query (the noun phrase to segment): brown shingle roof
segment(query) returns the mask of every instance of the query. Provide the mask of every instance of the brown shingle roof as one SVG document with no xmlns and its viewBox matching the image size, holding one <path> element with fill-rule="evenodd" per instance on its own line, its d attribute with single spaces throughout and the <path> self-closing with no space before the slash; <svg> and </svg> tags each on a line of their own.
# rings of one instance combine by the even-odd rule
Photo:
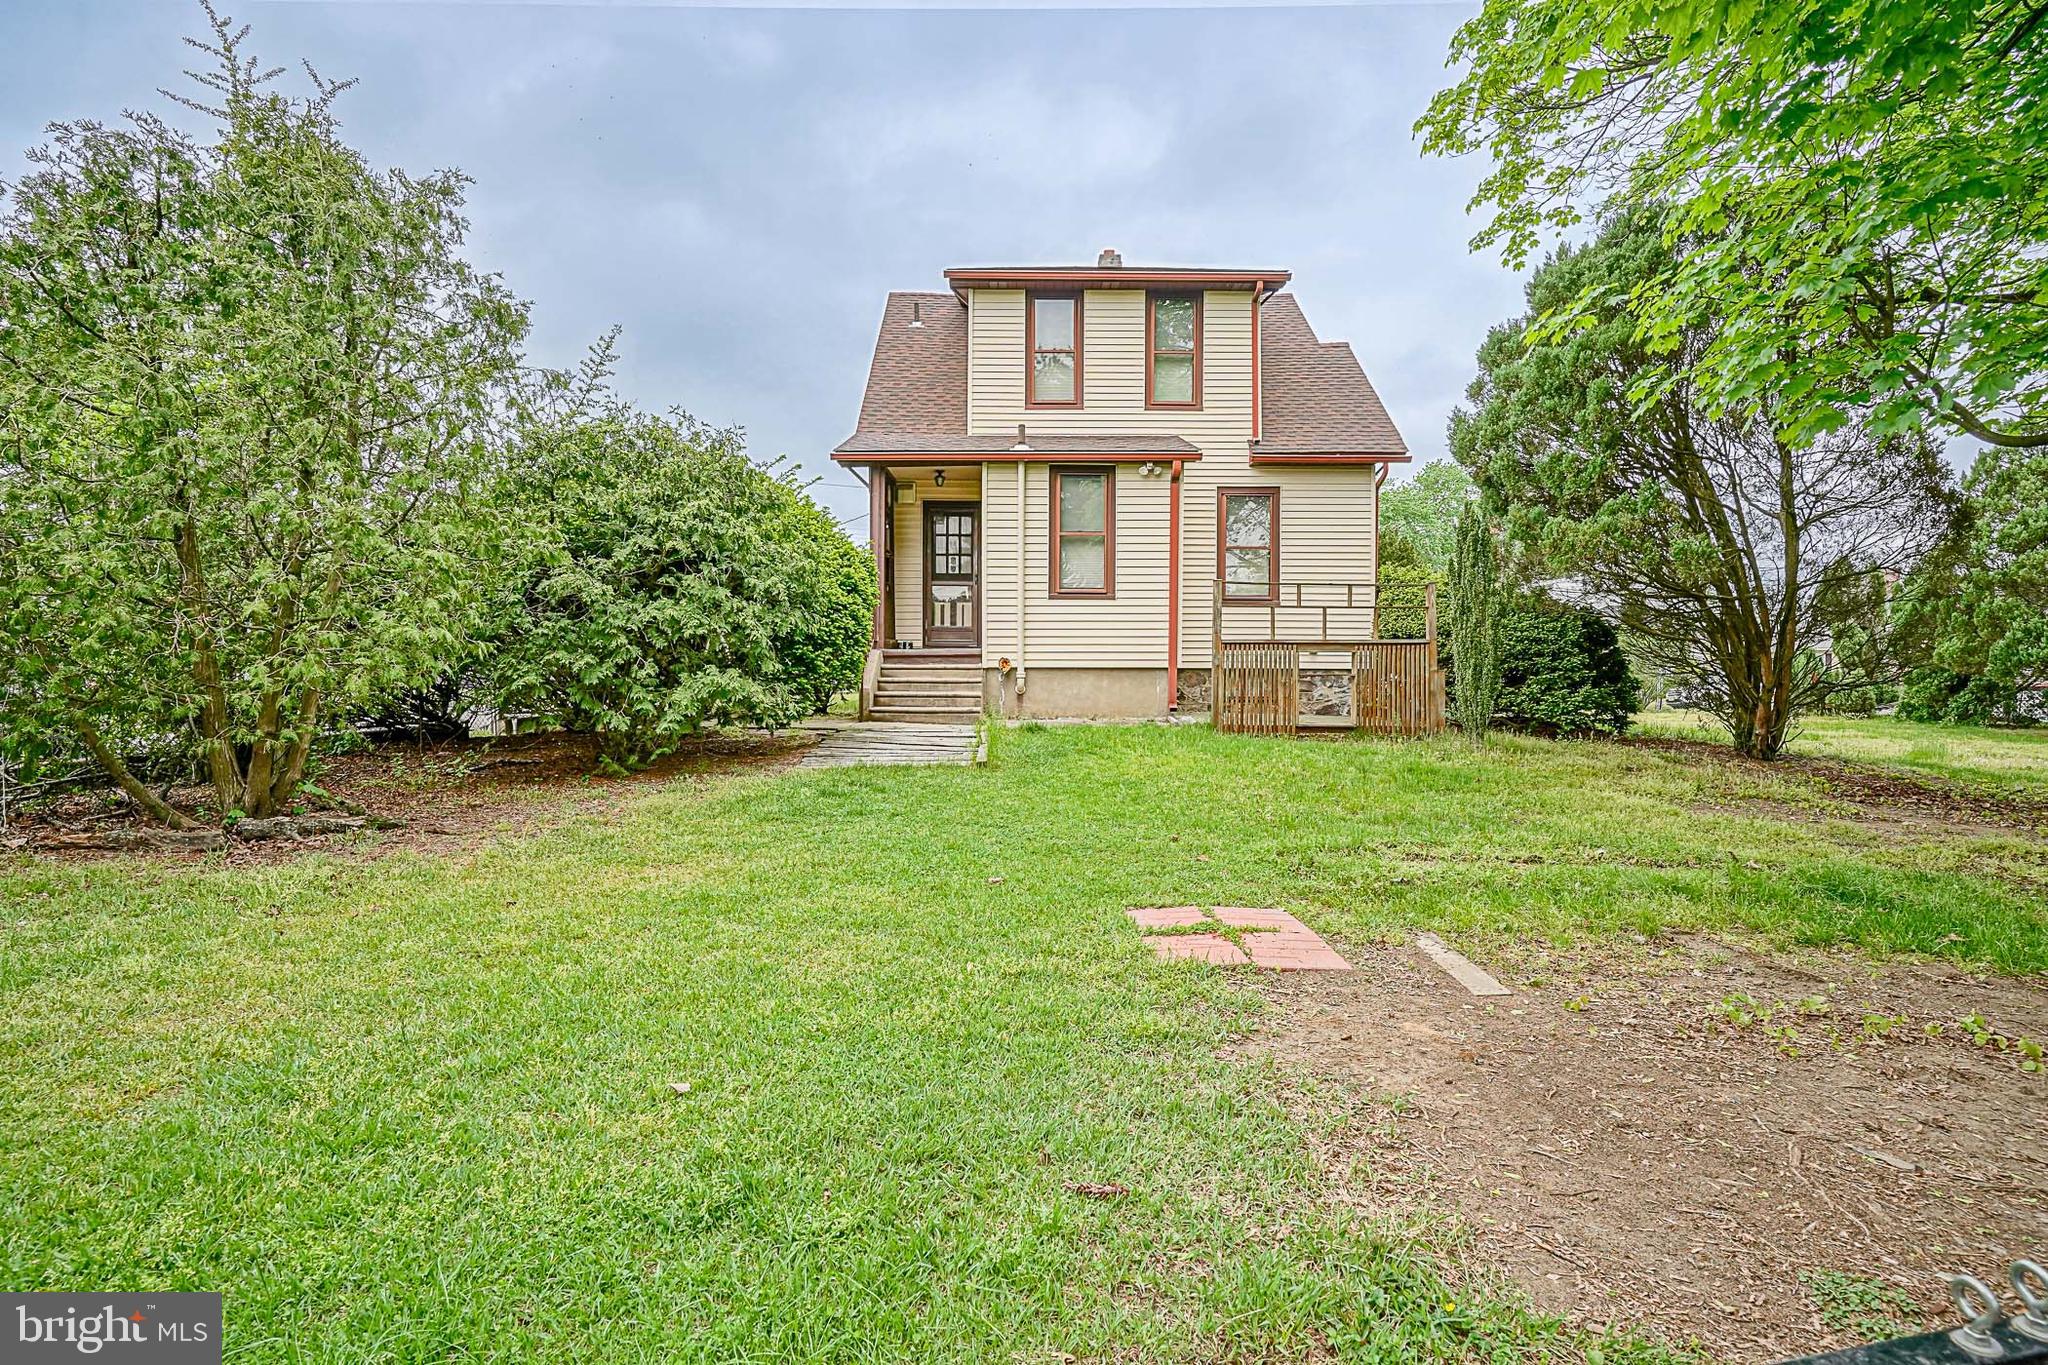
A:
<svg viewBox="0 0 2048 1365">
<path fill-rule="evenodd" d="M 888 432 L 903 435 L 965 435 L 967 394 L 967 308 L 953 293 L 892 292 L 887 298 L 857 425 L 857 433 Z"/>
<path fill-rule="evenodd" d="M 1251 448 L 1254 459 L 1293 455 L 1408 457 L 1404 442 L 1347 342 L 1320 342 L 1291 293 L 1279 293 L 1261 306 L 1261 437 Z"/>
</svg>

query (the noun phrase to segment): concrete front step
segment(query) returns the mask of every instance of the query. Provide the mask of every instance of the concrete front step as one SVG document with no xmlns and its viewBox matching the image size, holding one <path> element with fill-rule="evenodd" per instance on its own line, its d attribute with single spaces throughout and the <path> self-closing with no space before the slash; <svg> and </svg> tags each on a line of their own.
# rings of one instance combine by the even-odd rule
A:
<svg viewBox="0 0 2048 1365">
<path fill-rule="evenodd" d="M 893 679 L 885 676 L 878 682 L 877 697 L 897 694 L 929 698 L 942 697 L 962 699 L 971 702 L 979 701 L 983 690 L 976 682 L 955 682 Z"/>
<path fill-rule="evenodd" d="M 970 681 L 979 680 L 983 671 L 972 666 L 950 665 L 910 664 L 893 662 L 884 662 L 879 672 L 882 678 L 897 677 L 932 678 Z"/>
</svg>

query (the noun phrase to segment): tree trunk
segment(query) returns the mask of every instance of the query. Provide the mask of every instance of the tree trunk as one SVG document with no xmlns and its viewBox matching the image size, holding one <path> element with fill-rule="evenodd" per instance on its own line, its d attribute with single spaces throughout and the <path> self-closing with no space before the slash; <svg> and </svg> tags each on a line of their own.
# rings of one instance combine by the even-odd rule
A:
<svg viewBox="0 0 2048 1365">
<path fill-rule="evenodd" d="M 252 744 L 244 787 L 247 795 L 241 809 L 248 818 L 263 818 L 272 813 L 270 804 L 273 756 L 279 726 L 280 696 L 276 690 L 265 693 L 259 704 L 256 737 Z"/>
<path fill-rule="evenodd" d="M 151 817 L 175 830 L 193 830 L 200 827 L 197 823 L 165 802 L 134 776 L 95 728 L 82 717 L 75 717 L 74 722 L 76 730 L 95 759 L 124 792 Z"/>
<path fill-rule="evenodd" d="M 201 745 L 221 814 L 239 807 L 243 799 L 243 779 L 231 739 L 229 710 L 219 664 L 210 633 L 202 624 L 205 612 L 204 579 L 199 553 L 196 521 L 188 516 L 180 529 L 176 552 L 182 579 L 181 593 L 192 619 L 195 682 L 201 692 Z"/>
<path fill-rule="evenodd" d="M 271 792 L 271 806 L 273 810 L 285 809 L 302 780 L 318 714 L 319 688 L 308 686 L 298 710 L 293 738 L 288 747 L 284 763 L 280 767 Z"/>
</svg>

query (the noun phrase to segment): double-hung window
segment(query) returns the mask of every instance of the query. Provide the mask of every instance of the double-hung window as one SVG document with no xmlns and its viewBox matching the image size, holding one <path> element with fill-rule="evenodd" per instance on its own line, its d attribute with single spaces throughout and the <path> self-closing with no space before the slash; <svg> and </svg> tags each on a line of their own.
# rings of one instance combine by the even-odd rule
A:
<svg viewBox="0 0 2048 1365">
<path fill-rule="evenodd" d="M 1051 472 L 1051 595 L 1057 597 L 1110 597 L 1114 595 L 1114 508 L 1115 496 L 1114 471 L 1109 468 L 1054 467 Z"/>
<path fill-rule="evenodd" d="M 1152 408 L 1200 408 L 1202 397 L 1201 367 L 1202 303 L 1200 294 L 1154 294 L 1148 295 L 1146 402 Z"/>
<path fill-rule="evenodd" d="M 1080 407 L 1082 390 L 1082 308 L 1080 295 L 1073 293 L 1049 294 L 1034 293 L 1027 296 L 1026 317 L 1026 346 L 1027 350 L 1026 401 L 1032 407 Z"/>
<path fill-rule="evenodd" d="M 1278 488 L 1240 489 L 1224 488 L 1218 492 L 1218 576 L 1222 580 L 1225 600 L 1235 602 L 1277 602 L 1279 594 Z"/>
</svg>

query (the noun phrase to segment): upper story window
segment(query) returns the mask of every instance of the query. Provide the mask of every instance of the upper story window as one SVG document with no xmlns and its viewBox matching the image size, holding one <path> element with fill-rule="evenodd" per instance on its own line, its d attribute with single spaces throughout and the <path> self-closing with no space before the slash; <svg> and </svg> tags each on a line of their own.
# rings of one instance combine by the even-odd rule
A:
<svg viewBox="0 0 2048 1365">
<path fill-rule="evenodd" d="M 1051 545 L 1052 549 L 1051 590 L 1052 596 L 1110 597 L 1114 595 L 1114 511 L 1115 489 L 1113 468 L 1054 468 L 1052 472 Z"/>
<path fill-rule="evenodd" d="M 1202 303 L 1200 294 L 1155 294 L 1148 295 L 1147 370 L 1147 406 L 1152 407 L 1174 407 L 1197 408 L 1201 406 L 1201 371 Z"/>
<path fill-rule="evenodd" d="M 1044 294 L 1033 293 L 1027 296 L 1026 325 L 1027 372 L 1026 377 L 1026 401 L 1029 406 L 1081 406 L 1082 376 L 1082 303 L 1078 293 Z"/>
</svg>

